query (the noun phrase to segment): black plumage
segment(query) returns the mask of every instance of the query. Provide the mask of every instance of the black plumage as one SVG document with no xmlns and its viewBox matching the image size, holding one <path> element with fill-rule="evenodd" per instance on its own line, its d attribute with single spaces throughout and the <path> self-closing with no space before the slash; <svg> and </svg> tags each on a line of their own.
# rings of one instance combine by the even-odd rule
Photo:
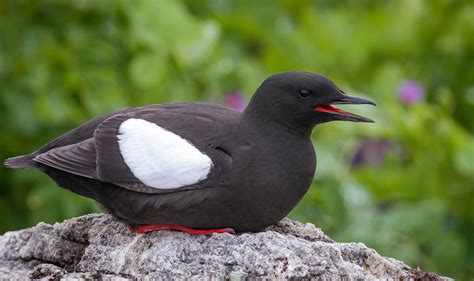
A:
<svg viewBox="0 0 474 281">
<path fill-rule="evenodd" d="M 81 195 L 92 198 L 105 207 L 108 211 L 128 225 L 169 224 L 201 229 L 231 228 L 237 231 L 257 231 L 276 222 L 289 213 L 307 191 L 312 181 L 316 166 L 316 157 L 310 137 L 313 127 L 318 124 L 334 120 L 372 122 L 369 119 L 336 109 L 329 104 L 375 104 L 368 100 L 347 96 L 329 80 L 321 76 L 303 72 L 286 72 L 268 77 L 257 90 L 245 111 L 241 113 L 225 107 L 204 103 L 190 103 L 155 105 L 127 109 L 98 117 L 57 138 L 31 154 L 8 159 L 5 163 L 8 168 L 37 168 L 44 172 L 61 186 Z M 204 179 L 189 185 L 168 189 L 148 186 L 136 176 L 125 160 L 119 143 L 120 127 L 128 119 L 145 120 L 179 136 L 212 160 L 212 167 Z"/>
</svg>

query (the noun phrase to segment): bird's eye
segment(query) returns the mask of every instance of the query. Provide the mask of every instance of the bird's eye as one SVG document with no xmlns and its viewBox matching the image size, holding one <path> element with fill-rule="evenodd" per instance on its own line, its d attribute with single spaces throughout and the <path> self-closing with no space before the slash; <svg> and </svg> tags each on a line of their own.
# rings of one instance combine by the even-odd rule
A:
<svg viewBox="0 0 474 281">
<path fill-rule="evenodd" d="M 302 90 L 301 90 L 299 94 L 301 98 L 306 99 L 310 97 L 310 91 L 304 89 Z"/>
</svg>

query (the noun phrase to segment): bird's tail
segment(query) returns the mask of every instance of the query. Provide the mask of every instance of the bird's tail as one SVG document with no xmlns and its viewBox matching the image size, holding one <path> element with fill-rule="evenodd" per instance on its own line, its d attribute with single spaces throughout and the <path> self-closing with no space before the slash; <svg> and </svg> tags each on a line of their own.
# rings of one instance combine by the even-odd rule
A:
<svg viewBox="0 0 474 281">
<path fill-rule="evenodd" d="M 34 160 L 33 162 L 34 155 L 20 155 L 22 156 L 18 156 L 6 159 L 4 163 L 5 167 L 10 168 L 32 168 L 37 166 L 36 162 Z"/>
</svg>

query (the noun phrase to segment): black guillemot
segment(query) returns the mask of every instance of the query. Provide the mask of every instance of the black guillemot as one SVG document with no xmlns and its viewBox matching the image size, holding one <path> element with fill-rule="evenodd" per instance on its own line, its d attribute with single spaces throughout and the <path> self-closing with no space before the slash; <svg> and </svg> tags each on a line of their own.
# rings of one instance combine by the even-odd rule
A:
<svg viewBox="0 0 474 281">
<path fill-rule="evenodd" d="M 316 166 L 316 156 L 310 136 L 315 125 L 335 120 L 362 122 L 374 122 L 370 119 L 335 108 L 334 104 L 375 104 L 370 100 L 348 96 L 326 77 L 306 72 L 285 72 L 268 77 L 257 90 L 246 109 L 241 113 L 226 107 L 205 103 L 187 103 L 152 105 L 135 108 L 130 108 L 95 118 L 53 140 L 31 154 L 6 159 L 5 166 L 12 168 L 36 168 L 44 172 L 59 185 L 76 193 L 93 199 L 135 232 L 143 232 L 166 229 L 183 231 L 195 234 L 207 234 L 217 232 L 251 232 L 258 231 L 279 221 L 289 213 L 306 193 L 312 182 Z"/>
</svg>

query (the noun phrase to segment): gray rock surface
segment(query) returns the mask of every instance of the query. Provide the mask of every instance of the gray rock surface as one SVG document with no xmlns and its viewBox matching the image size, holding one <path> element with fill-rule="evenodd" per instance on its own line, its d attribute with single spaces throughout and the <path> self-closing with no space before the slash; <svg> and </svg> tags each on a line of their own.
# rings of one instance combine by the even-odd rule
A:
<svg viewBox="0 0 474 281">
<path fill-rule="evenodd" d="M 41 223 L 32 228 L 6 233 L 0 237 L 0 279 L 43 279 L 47 280 L 70 279 L 103 279 L 107 280 L 148 279 L 221 279 L 240 280 L 245 279 L 332 278 L 359 279 L 420 279 L 447 280 L 432 273 L 425 273 L 418 269 L 412 269 L 400 261 L 380 256 L 375 250 L 367 248 L 363 243 L 338 243 L 333 241 L 312 224 L 303 224 L 286 219 L 262 232 L 258 233 L 199 235 L 195 236 L 180 232 L 162 231 L 145 234 L 136 234 L 129 232 L 125 226 L 107 214 L 92 214 L 68 220 L 52 225 Z"/>
</svg>

